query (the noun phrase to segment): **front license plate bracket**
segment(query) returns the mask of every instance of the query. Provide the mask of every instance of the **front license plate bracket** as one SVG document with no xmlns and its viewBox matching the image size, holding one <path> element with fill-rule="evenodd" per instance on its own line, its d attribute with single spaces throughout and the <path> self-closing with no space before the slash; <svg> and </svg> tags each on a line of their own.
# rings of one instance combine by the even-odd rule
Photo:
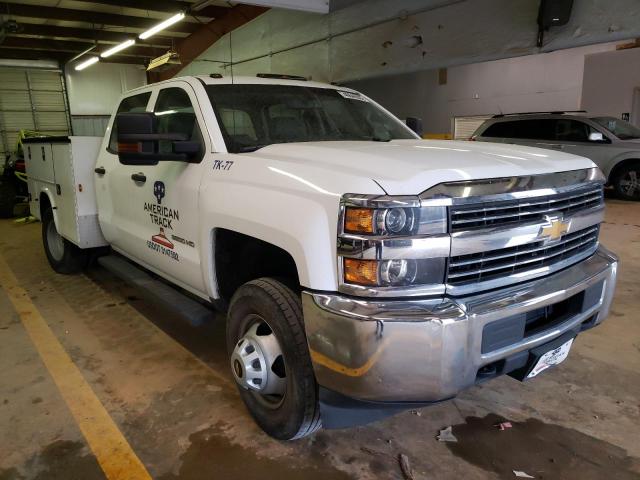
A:
<svg viewBox="0 0 640 480">
<path fill-rule="evenodd" d="M 523 381 L 530 379 L 529 376 L 540 360 L 542 356 L 549 352 L 559 348 L 569 342 L 575 339 L 577 335 L 577 331 L 572 330 L 549 342 L 529 350 L 529 357 L 525 366 L 521 368 L 508 373 L 512 377 L 518 380 Z"/>
</svg>

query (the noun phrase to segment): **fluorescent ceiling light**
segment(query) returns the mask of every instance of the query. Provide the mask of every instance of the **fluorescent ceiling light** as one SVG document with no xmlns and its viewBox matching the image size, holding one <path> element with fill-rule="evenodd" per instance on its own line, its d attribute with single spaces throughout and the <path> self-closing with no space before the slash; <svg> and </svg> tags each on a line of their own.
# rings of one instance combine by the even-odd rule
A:
<svg viewBox="0 0 640 480">
<path fill-rule="evenodd" d="M 85 61 L 79 64 L 75 67 L 75 70 L 80 71 L 90 66 L 99 61 L 99 57 L 95 56 L 97 57 L 92 57 Z"/>
<path fill-rule="evenodd" d="M 131 46 L 135 44 L 135 40 L 131 39 L 117 45 L 106 51 L 100 54 L 101 57 L 106 58 Z"/>
<path fill-rule="evenodd" d="M 159 32 L 180 21 L 185 18 L 185 13 L 181 12 L 158 24 L 146 31 L 139 35 L 139 39 L 146 39 Z"/>
</svg>

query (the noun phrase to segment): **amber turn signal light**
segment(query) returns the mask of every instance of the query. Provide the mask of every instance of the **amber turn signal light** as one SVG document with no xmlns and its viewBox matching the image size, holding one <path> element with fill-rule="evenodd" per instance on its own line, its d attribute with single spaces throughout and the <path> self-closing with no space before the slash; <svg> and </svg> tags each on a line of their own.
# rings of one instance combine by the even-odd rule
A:
<svg viewBox="0 0 640 480">
<path fill-rule="evenodd" d="M 118 153 L 140 153 L 140 144 L 138 143 L 118 143 Z"/>
<path fill-rule="evenodd" d="M 374 260 L 362 260 L 345 258 L 343 267 L 344 273 L 344 278 L 345 282 L 355 284 L 371 286 L 378 286 L 378 261 Z"/>
<path fill-rule="evenodd" d="M 354 233 L 363 233 L 372 234 L 374 230 L 374 223 L 373 219 L 375 210 L 367 208 L 347 208 L 345 212 L 345 217 L 344 228 L 345 232 Z"/>
</svg>

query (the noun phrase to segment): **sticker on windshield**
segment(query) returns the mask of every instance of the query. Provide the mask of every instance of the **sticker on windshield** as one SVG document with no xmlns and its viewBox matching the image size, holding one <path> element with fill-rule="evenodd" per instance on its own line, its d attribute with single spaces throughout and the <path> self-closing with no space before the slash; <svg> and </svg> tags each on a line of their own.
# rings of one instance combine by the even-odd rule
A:
<svg viewBox="0 0 640 480">
<path fill-rule="evenodd" d="M 355 100 L 366 102 L 368 102 L 368 99 L 357 93 L 346 91 L 337 90 L 340 95 L 345 98 Z"/>
</svg>

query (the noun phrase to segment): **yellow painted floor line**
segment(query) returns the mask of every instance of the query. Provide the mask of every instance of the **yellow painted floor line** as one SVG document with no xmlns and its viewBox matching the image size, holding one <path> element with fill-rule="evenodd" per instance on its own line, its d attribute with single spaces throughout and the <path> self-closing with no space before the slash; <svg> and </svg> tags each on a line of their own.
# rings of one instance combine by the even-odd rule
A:
<svg viewBox="0 0 640 480">
<path fill-rule="evenodd" d="M 38 352 L 52 377 L 100 466 L 109 480 L 140 480 L 151 479 L 150 475 L 83 376 L 53 333 L 25 290 L 21 287 L 6 261 L 0 255 L 0 284 L 5 290 Z"/>
</svg>

